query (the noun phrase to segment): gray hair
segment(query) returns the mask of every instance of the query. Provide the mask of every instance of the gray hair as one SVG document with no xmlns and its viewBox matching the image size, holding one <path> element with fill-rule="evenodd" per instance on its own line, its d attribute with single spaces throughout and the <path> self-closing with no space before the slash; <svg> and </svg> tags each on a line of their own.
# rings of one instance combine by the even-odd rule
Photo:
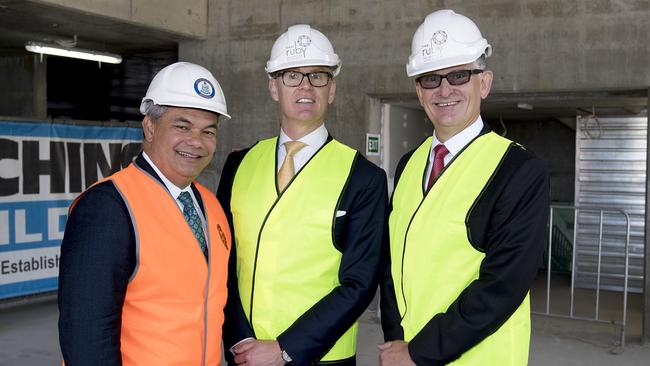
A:
<svg viewBox="0 0 650 366">
<path fill-rule="evenodd" d="M 167 111 L 167 107 L 162 105 L 158 105 L 153 102 L 153 101 L 148 99 L 143 102 L 144 104 L 144 110 L 145 110 L 144 114 L 148 116 L 153 120 L 156 121 L 161 118 L 163 114 Z"/>
<path fill-rule="evenodd" d="M 486 59 L 486 55 L 484 54 L 483 53 L 480 57 L 473 62 L 473 67 L 476 69 L 485 70 L 487 66 Z"/>
</svg>

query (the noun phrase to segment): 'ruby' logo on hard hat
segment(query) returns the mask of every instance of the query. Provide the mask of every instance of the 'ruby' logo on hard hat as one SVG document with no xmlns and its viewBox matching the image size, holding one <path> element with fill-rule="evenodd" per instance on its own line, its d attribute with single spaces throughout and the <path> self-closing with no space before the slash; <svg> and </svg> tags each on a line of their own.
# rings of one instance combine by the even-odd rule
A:
<svg viewBox="0 0 650 366">
<path fill-rule="evenodd" d="M 202 78 L 196 80 L 194 84 L 194 88 L 197 94 L 202 97 L 209 99 L 215 96 L 215 89 L 211 82 L 209 80 Z"/>
<path fill-rule="evenodd" d="M 303 58 L 307 57 L 306 56 L 306 52 L 307 48 L 311 43 L 312 41 L 310 37 L 306 35 L 301 35 L 295 40 L 293 44 L 287 45 L 285 52 L 287 59 Z"/>
<path fill-rule="evenodd" d="M 435 32 L 432 37 L 432 42 L 438 45 L 441 45 L 445 43 L 448 37 L 445 31 L 439 30 Z"/>
<path fill-rule="evenodd" d="M 421 50 L 423 62 L 429 62 L 433 59 L 437 59 L 441 57 L 441 54 L 443 47 L 442 45 L 446 42 L 448 37 L 446 32 L 442 30 L 437 30 L 432 36 L 428 43 L 421 46 Z"/>
</svg>

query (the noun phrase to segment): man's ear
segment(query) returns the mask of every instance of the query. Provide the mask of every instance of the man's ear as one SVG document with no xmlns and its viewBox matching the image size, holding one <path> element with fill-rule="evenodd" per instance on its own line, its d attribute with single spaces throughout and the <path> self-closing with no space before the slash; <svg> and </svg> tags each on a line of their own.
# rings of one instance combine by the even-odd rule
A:
<svg viewBox="0 0 650 366">
<path fill-rule="evenodd" d="M 273 100 L 277 102 L 279 101 L 279 92 L 276 78 L 273 78 L 269 79 L 269 92 Z"/>
<path fill-rule="evenodd" d="M 336 81 L 333 77 L 330 82 L 330 88 L 328 98 L 328 104 L 330 104 L 334 102 L 336 91 Z"/>
<path fill-rule="evenodd" d="M 147 115 L 143 118 L 142 125 L 142 127 L 144 136 L 144 140 L 147 142 L 151 142 L 153 139 L 155 128 L 155 124 L 153 120 Z"/>
<path fill-rule="evenodd" d="M 481 98 L 484 99 L 489 95 L 491 89 L 493 78 L 493 72 L 490 70 L 486 70 L 481 73 L 481 84 L 480 88 Z"/>
</svg>

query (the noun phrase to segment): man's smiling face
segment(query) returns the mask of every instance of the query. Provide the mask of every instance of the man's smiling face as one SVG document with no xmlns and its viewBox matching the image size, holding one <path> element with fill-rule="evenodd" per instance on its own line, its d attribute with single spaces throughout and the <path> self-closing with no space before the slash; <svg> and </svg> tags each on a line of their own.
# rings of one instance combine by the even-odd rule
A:
<svg viewBox="0 0 650 366">
<path fill-rule="evenodd" d="M 490 91 L 492 80 L 492 71 L 486 70 L 480 74 L 472 75 L 468 83 L 460 85 L 450 85 L 447 79 L 443 79 L 439 87 L 431 89 L 425 89 L 416 81 L 416 90 L 420 103 L 434 126 L 436 137 L 442 142 L 446 141 L 467 127 L 477 119 L 480 113 L 481 100 L 486 98 Z M 470 63 L 431 72 L 426 74 L 433 74 L 444 75 L 457 70 L 470 70 L 475 68 L 474 64 Z"/>
<path fill-rule="evenodd" d="M 191 183 L 212 160 L 216 147 L 216 137 L 218 117 L 216 113 L 197 109 L 187 108 L 167 107 L 167 109 L 158 120 L 152 120 L 149 116 L 145 116 L 143 123 L 143 128 L 145 136 L 144 150 L 161 172 L 173 183 L 180 188 L 184 188 Z"/>
</svg>

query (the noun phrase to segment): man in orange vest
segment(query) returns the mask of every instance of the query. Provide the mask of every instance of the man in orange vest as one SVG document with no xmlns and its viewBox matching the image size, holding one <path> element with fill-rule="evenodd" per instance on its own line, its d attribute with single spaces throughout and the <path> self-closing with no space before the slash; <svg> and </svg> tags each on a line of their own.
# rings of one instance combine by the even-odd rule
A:
<svg viewBox="0 0 650 366">
<path fill-rule="evenodd" d="M 94 185 L 79 196 L 71 207 L 62 245 L 59 284 L 59 338 L 65 365 L 218 365 L 221 361 L 221 331 L 226 293 L 227 265 L 231 235 L 226 217 L 214 195 L 194 180 L 212 160 L 216 147 L 217 122 L 224 117 L 229 118 L 223 92 L 212 74 L 201 66 L 180 61 L 164 68 L 153 79 L 139 109 L 145 115 L 142 124 L 144 134 L 143 151 L 130 166 Z"/>
</svg>

